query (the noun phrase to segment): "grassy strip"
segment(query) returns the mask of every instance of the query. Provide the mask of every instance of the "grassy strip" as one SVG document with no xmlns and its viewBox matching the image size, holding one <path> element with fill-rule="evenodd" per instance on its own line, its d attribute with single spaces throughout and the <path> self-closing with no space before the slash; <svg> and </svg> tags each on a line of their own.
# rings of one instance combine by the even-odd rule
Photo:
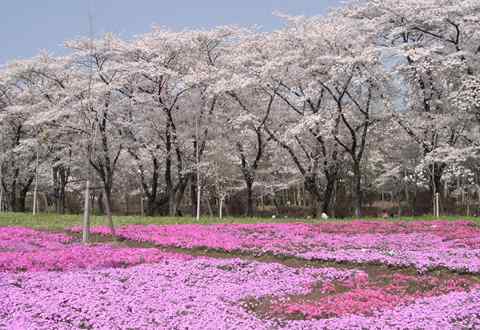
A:
<svg viewBox="0 0 480 330">
<path fill-rule="evenodd" d="M 235 223 L 249 224 L 260 223 L 292 223 L 296 222 L 309 223 L 318 223 L 323 221 L 321 220 L 294 218 L 286 218 L 278 217 L 274 219 L 270 218 L 265 218 L 229 217 L 222 219 L 211 217 L 203 217 L 198 221 L 191 217 L 151 217 L 129 216 L 115 216 L 114 221 L 117 226 L 129 224 L 209 224 L 217 224 L 222 223 L 226 224 Z M 0 213 L 0 226 L 19 226 L 39 229 L 56 230 L 62 230 L 69 227 L 82 224 L 82 216 L 73 214 L 62 215 L 51 213 L 42 213 L 35 216 L 29 213 Z M 419 217 L 405 217 L 388 219 L 384 221 L 424 221 L 435 220 L 434 216 L 421 216 Z M 470 220 L 475 222 L 480 226 L 480 218 L 475 217 L 457 216 L 443 216 L 441 220 L 455 221 L 456 220 Z M 105 220 L 103 216 L 92 216 L 91 220 L 92 226 L 106 224 Z M 344 219 L 331 219 L 328 221 L 337 221 L 341 222 L 354 221 L 354 218 L 346 218 Z M 366 217 L 361 220 L 383 220 L 380 218 Z"/>
</svg>

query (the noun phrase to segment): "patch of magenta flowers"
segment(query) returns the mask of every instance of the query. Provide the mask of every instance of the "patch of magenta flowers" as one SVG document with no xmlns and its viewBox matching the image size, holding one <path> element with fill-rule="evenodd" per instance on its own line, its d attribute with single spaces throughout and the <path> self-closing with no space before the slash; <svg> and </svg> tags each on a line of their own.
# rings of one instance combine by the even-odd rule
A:
<svg viewBox="0 0 480 330">
<path fill-rule="evenodd" d="M 474 273 L 480 272 L 480 228 L 467 221 L 384 222 L 376 221 L 356 221 L 345 223 L 297 224 L 229 224 L 207 225 L 172 225 L 168 226 L 156 225 L 130 225 L 118 229 L 117 233 L 123 238 L 136 241 L 154 243 L 161 246 L 169 246 L 185 248 L 206 248 L 227 251 L 240 251 L 258 254 L 268 254 L 292 256 L 310 260 L 362 263 L 374 263 L 398 266 L 413 266 L 421 272 L 434 268 L 447 268 L 453 270 Z M 95 227 L 92 232 L 108 235 L 109 231 L 107 227 Z M 72 228 L 74 232 L 80 228 Z"/>
<path fill-rule="evenodd" d="M 352 282 L 353 287 L 365 285 L 366 274 L 359 271 L 342 271 L 330 268 L 316 269 L 296 269 L 273 263 L 264 263 L 234 259 L 221 260 L 208 258 L 185 260 L 170 258 L 153 264 L 124 268 L 62 272 L 3 273 L 0 277 L 0 328 L 13 329 L 260 329 L 477 329 L 480 325 L 480 290 L 474 288 L 468 292 L 452 292 L 439 296 L 425 297 L 408 304 L 372 309 L 370 313 L 341 313 L 337 318 L 290 320 L 258 317 L 240 303 L 247 300 L 308 294 L 320 282 L 326 284 L 339 281 L 345 283 Z M 298 305 L 288 305 L 286 298 L 283 307 L 288 314 L 291 308 L 298 310 Z M 322 306 L 316 303 L 314 313 Z M 301 312 L 313 312 L 304 307 Z M 342 299 L 347 300 L 352 298 L 343 295 Z M 339 309 L 346 308 L 346 302 Z M 371 299 L 371 295 L 363 298 Z"/>
<path fill-rule="evenodd" d="M 452 273 L 442 275 L 416 274 L 379 270 L 366 272 L 358 269 L 312 268 L 294 268 L 279 264 L 236 259 L 218 259 L 165 252 L 152 248 L 133 248 L 113 244 L 79 245 L 71 236 L 17 227 L 0 229 L 0 329 L 311 329 L 480 329 L 480 291 L 478 275 L 460 275 Z M 288 255 L 309 259 L 381 263 L 414 266 L 421 271 L 440 266 L 456 270 L 478 271 L 479 229 L 469 222 L 432 222 L 410 223 L 358 222 L 354 223 L 243 225 L 126 226 L 118 229 L 120 236 L 131 240 L 185 248 L 206 248 L 262 254 Z M 99 226 L 93 232 L 108 235 L 108 229 Z"/>
<path fill-rule="evenodd" d="M 341 281 L 322 283 L 321 288 L 315 288 L 309 295 L 281 298 L 277 301 L 269 301 L 267 305 L 270 313 L 279 317 L 286 316 L 300 316 L 304 318 L 335 318 L 347 315 L 373 315 L 378 311 L 392 310 L 399 306 L 405 306 L 423 298 L 439 296 L 453 292 L 469 291 L 479 287 L 478 283 L 469 277 L 439 277 L 427 275 L 416 276 L 399 273 L 393 273 L 387 272 L 372 279 L 364 272 L 359 272 Z"/>
<path fill-rule="evenodd" d="M 273 263 L 262 263 L 237 259 L 220 260 L 208 258 L 199 258 L 187 261 L 175 258 L 169 258 L 150 265 L 143 265 L 127 268 L 106 269 L 94 271 L 84 270 L 64 273 L 44 272 L 0 275 L 0 328 L 15 329 L 66 329 L 83 328 L 106 329 L 257 329 L 274 328 L 276 321 L 261 320 L 240 305 L 241 299 L 308 293 L 312 284 L 318 281 L 346 280 L 353 273 L 330 268 L 320 269 L 296 269 Z"/>
<path fill-rule="evenodd" d="M 21 227 L 0 227 L 0 253 L 7 252 L 19 252 L 36 251 L 40 249 L 48 249 L 46 250 L 60 249 L 64 248 L 66 244 L 72 242 L 73 238 L 64 234 L 47 232 Z"/>
<path fill-rule="evenodd" d="M 155 263 L 165 258 L 192 259 L 188 255 L 169 253 L 147 248 L 141 249 L 114 246 L 106 244 L 86 246 L 73 242 L 73 238 L 63 234 L 52 233 L 17 227 L 1 227 L 0 232 L 0 272 L 47 271 L 62 271 L 82 269 L 92 269 L 129 266 L 144 263 Z"/>
</svg>

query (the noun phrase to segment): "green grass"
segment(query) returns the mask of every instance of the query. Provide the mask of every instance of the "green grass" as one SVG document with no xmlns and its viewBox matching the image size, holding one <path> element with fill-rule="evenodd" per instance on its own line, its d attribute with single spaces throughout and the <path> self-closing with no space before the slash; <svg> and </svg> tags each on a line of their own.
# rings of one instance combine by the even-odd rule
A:
<svg viewBox="0 0 480 330">
<path fill-rule="evenodd" d="M 276 219 L 266 218 L 227 217 L 223 219 L 208 217 L 202 217 L 199 222 L 191 217 L 151 217 L 129 216 L 114 216 L 114 222 L 116 226 L 128 224 L 190 224 L 194 223 L 205 224 L 228 223 L 289 223 L 294 222 L 317 223 L 323 220 L 317 220 L 297 218 L 287 218 L 277 217 Z M 62 230 L 69 227 L 82 224 L 82 215 L 62 215 L 50 213 L 42 213 L 34 216 L 30 213 L 0 213 L 0 226 L 21 226 L 41 229 L 56 230 Z M 460 220 L 471 220 L 480 225 L 480 218 L 461 216 L 444 216 L 440 219 L 449 221 Z M 423 216 L 419 217 L 407 217 L 395 218 L 387 221 L 392 221 L 404 220 L 408 221 L 431 220 L 436 219 L 432 216 Z M 91 220 L 92 226 L 105 224 L 105 220 L 103 216 L 92 216 Z M 330 220 L 342 222 L 355 220 L 352 217 L 345 219 L 332 219 Z M 365 217 L 364 220 L 379 220 L 379 218 Z"/>
<path fill-rule="evenodd" d="M 34 216 L 30 213 L 0 213 L 0 226 L 20 226 L 43 229 L 59 230 L 73 226 L 82 224 L 82 215 L 67 214 L 63 215 L 50 213 L 42 213 Z M 279 219 L 263 218 L 227 217 L 223 219 L 208 217 L 203 217 L 198 221 L 191 217 L 152 217 L 130 216 L 114 216 L 114 222 L 117 226 L 129 224 L 190 224 L 195 223 L 204 224 L 227 223 L 247 223 L 280 222 L 291 222 L 308 221 L 300 219 Z M 104 216 L 91 216 L 91 222 L 92 226 L 106 224 Z"/>
</svg>

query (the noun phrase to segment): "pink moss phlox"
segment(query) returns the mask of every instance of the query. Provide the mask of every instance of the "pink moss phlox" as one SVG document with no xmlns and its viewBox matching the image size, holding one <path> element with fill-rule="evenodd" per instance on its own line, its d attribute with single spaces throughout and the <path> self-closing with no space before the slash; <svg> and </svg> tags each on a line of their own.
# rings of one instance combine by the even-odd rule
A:
<svg viewBox="0 0 480 330">
<path fill-rule="evenodd" d="M 271 254 L 293 256 L 310 260 L 320 260 L 340 262 L 375 263 L 399 266 L 412 266 L 423 272 L 429 269 L 440 267 L 469 272 L 480 272 L 480 229 L 470 222 L 466 221 L 451 222 L 447 221 L 395 222 L 375 221 L 356 221 L 347 223 L 329 222 L 317 224 L 230 224 L 208 225 L 128 225 L 117 230 L 118 235 L 126 239 L 142 242 L 149 242 L 164 246 L 187 248 L 206 248 L 227 251 L 241 251 L 259 254 Z M 105 227 L 96 227 L 92 229 L 94 233 L 108 235 L 110 231 Z M 80 231 L 78 227 L 72 231 Z"/>
<path fill-rule="evenodd" d="M 47 232 L 35 230 L 29 228 L 17 227 L 0 227 L 0 252 L 9 252 L 32 251 L 40 249 L 60 249 L 64 248 L 65 244 L 72 242 L 73 238 L 64 234 Z"/>
<path fill-rule="evenodd" d="M 399 306 L 405 306 L 423 298 L 439 296 L 455 291 L 459 292 L 480 287 L 477 283 L 465 278 L 454 278 L 440 279 L 436 277 L 426 275 L 417 277 L 403 274 L 387 274 L 377 279 L 388 283 L 382 284 L 374 281 L 370 282 L 366 273 L 358 272 L 338 283 L 337 287 L 344 288 L 337 292 L 332 292 L 328 295 L 315 298 L 295 299 L 290 302 L 284 302 L 281 298 L 279 303 L 272 303 L 271 312 L 276 315 L 300 315 L 308 319 L 317 318 L 333 318 L 348 315 L 372 315 L 378 311 L 393 309 Z"/>
<path fill-rule="evenodd" d="M 154 263 L 166 259 L 187 260 L 193 258 L 182 254 L 162 252 L 156 249 L 121 248 L 108 245 L 92 246 L 73 245 L 60 250 L 49 250 L 30 252 L 10 252 L 0 253 L 0 272 L 21 272 L 26 271 L 30 272 L 47 271 L 68 271 L 82 269 L 94 269 L 131 266 L 143 263 Z"/>
<path fill-rule="evenodd" d="M 8 329 L 64 329 L 83 328 L 106 329 L 272 329 L 275 321 L 261 320 L 241 306 L 241 300 L 273 295 L 278 296 L 307 293 L 308 284 L 323 280 L 341 280 L 351 275 L 349 271 L 340 271 L 332 268 L 316 269 L 296 269 L 273 263 L 262 263 L 235 259 L 221 260 L 206 258 L 197 258 L 188 261 L 175 259 L 161 260 L 157 264 L 93 271 L 83 270 L 63 273 L 45 272 L 14 274 L 0 274 L 0 324 L 6 324 Z"/>
<path fill-rule="evenodd" d="M 61 271 L 83 269 L 93 269 L 130 266 L 142 263 L 154 263 L 166 259 L 189 260 L 193 258 L 182 254 L 161 252 L 157 249 L 139 249 L 123 247 L 116 247 L 112 245 L 100 245 L 86 246 L 78 244 L 72 244 L 73 238 L 63 234 L 52 233 L 25 228 L 15 227 L 1 227 L 0 232 L 0 272 L 48 271 Z"/>
</svg>

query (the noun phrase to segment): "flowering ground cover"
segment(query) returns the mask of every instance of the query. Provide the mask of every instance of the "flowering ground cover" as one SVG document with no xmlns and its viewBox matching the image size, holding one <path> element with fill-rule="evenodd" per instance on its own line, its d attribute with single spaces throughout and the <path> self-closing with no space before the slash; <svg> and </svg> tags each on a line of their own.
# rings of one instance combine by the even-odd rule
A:
<svg viewBox="0 0 480 330">
<path fill-rule="evenodd" d="M 337 283 L 351 283 L 351 289 L 366 287 L 369 278 L 363 271 L 327 269 L 296 269 L 273 263 L 263 263 L 238 259 L 221 260 L 209 258 L 200 258 L 185 260 L 172 257 L 149 265 L 95 271 L 87 270 L 61 273 L 43 272 L 0 275 L 0 327 L 10 329 L 66 329 L 83 328 L 106 329 L 258 329 L 394 329 L 400 327 L 406 329 L 453 329 L 462 326 L 473 328 L 480 325 L 480 290 L 472 286 L 469 292 L 465 291 L 466 282 L 461 285 L 446 284 L 440 288 L 447 294 L 436 296 L 427 294 L 418 300 L 371 308 L 371 296 L 364 297 L 364 303 L 368 309 L 368 314 L 358 310 L 359 301 L 350 308 L 345 302 L 335 314 L 317 315 L 323 301 L 311 301 L 316 307 L 313 311 L 297 303 L 290 305 L 292 297 L 307 296 L 317 287 L 329 288 Z M 257 311 L 251 309 L 252 301 L 256 300 L 260 302 L 266 299 L 279 302 L 275 308 L 284 307 L 286 317 L 259 317 Z M 304 312 L 308 317 L 302 320 L 289 319 L 288 314 Z M 400 278 L 395 284 L 399 286 L 404 279 Z M 347 300 L 345 294 L 338 300 Z"/>
<path fill-rule="evenodd" d="M 46 249 L 50 250 L 55 249 L 61 249 L 65 247 L 65 244 L 73 241 L 72 237 L 60 233 L 58 234 L 40 231 L 22 227 L 2 227 L 0 231 L 0 252 L 6 252 L 11 251 L 15 252 L 28 251 L 35 251 L 39 249 Z"/>
<path fill-rule="evenodd" d="M 325 252 L 342 256 L 357 249 L 380 251 L 400 250 L 432 252 L 436 243 L 455 252 L 459 249 L 478 250 L 478 229 L 469 222 L 387 223 L 378 222 L 361 222 L 345 224 L 324 223 L 317 225 L 300 224 L 187 226 L 128 226 L 117 228 L 121 237 L 138 242 L 100 243 L 86 246 L 80 245 L 75 235 L 37 231 L 20 227 L 0 228 L 0 329 L 292 329 L 480 329 L 480 274 L 462 274 L 446 269 L 423 273 L 407 268 L 402 269 L 362 263 L 371 259 L 355 259 L 356 264 L 349 267 L 328 267 L 302 260 L 307 252 Z M 258 259 L 254 255 L 266 253 L 273 255 L 290 255 L 298 257 L 294 265 L 274 256 Z M 184 248 L 185 253 L 168 252 L 140 242 Z M 202 254 L 199 246 L 224 251 L 221 258 L 213 258 L 207 253 Z M 232 258 L 233 250 L 253 255 L 249 258 Z M 378 258 L 379 263 L 418 266 L 418 262 L 390 263 Z M 103 241 L 108 241 L 106 228 L 98 227 L 93 231 L 105 235 Z M 432 259 L 424 271 L 441 259 Z M 435 238 L 433 242 L 421 242 L 422 236 L 424 240 Z"/>
<path fill-rule="evenodd" d="M 297 224 L 230 224 L 208 225 L 172 225 L 168 226 L 154 225 L 127 225 L 116 230 L 120 237 L 140 242 L 148 242 L 163 246 L 186 248 L 204 248 L 221 250 L 229 252 L 238 251 L 259 254 L 268 254 L 297 257 L 309 260 L 361 263 L 373 263 L 400 266 L 413 266 L 421 272 L 435 268 L 447 268 L 452 270 L 476 273 L 480 272 L 480 228 L 468 221 L 383 222 L 379 221 L 358 221 L 345 223 Z M 104 227 L 94 227 L 93 233 L 108 235 L 109 231 Z M 78 231 L 79 227 L 71 230 Z"/>
<path fill-rule="evenodd" d="M 157 262 L 172 255 L 179 258 L 187 259 L 192 258 L 186 255 L 180 255 L 160 251 L 156 249 L 136 249 L 125 247 L 118 247 L 109 244 L 86 246 L 73 242 L 73 238 L 64 234 L 51 233 L 18 227 L 5 227 L 0 229 L 0 272 L 41 271 L 47 270 L 56 271 L 61 271 L 87 268 L 94 269 L 109 267 L 119 267 L 147 263 Z"/>
<path fill-rule="evenodd" d="M 275 321 L 261 320 L 241 306 L 240 301 L 248 297 L 259 298 L 268 295 L 283 295 L 307 293 L 312 282 L 323 280 L 341 280 L 351 276 L 351 272 L 332 269 L 295 269 L 272 263 L 261 263 L 236 259 L 222 260 L 199 258 L 187 261 L 171 257 L 154 265 L 144 265 L 123 269 L 108 269 L 97 271 L 83 271 L 63 273 L 44 272 L 15 274 L 7 274 L 0 277 L 0 318 L 3 322 L 0 327 L 31 329 L 75 328 L 80 327 L 88 328 L 183 329 L 255 329 L 273 325 Z"/>
<path fill-rule="evenodd" d="M 287 299 L 283 298 L 278 301 L 267 299 L 261 302 L 255 302 L 256 309 L 262 310 L 266 314 L 276 315 L 277 317 L 324 318 L 334 318 L 349 315 L 371 315 L 380 310 L 391 310 L 398 306 L 405 306 L 423 298 L 438 296 L 454 292 L 469 291 L 473 288 L 479 287 L 477 280 L 468 277 L 448 276 L 439 277 L 427 275 L 415 276 L 398 273 L 387 273 L 370 276 L 364 272 L 358 272 L 353 276 L 338 281 L 322 283 L 319 287 L 315 287 L 306 295 L 292 296 Z"/>
</svg>

